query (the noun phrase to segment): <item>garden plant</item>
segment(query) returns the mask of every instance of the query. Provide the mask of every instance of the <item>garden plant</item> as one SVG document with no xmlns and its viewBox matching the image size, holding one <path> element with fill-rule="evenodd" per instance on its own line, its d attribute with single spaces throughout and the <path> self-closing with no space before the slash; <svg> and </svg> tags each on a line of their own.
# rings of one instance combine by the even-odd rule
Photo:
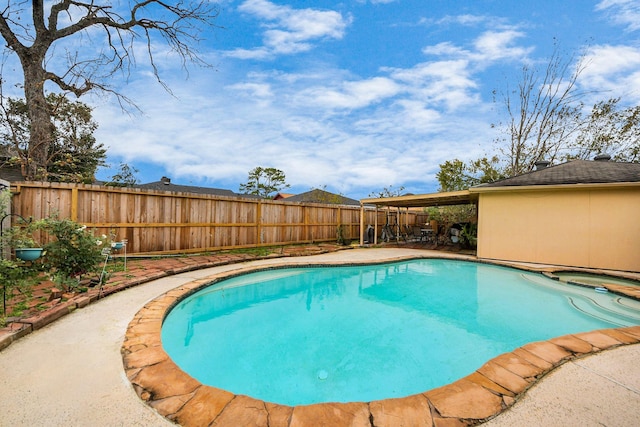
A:
<svg viewBox="0 0 640 427">
<path fill-rule="evenodd" d="M 11 312 L 7 312 L 7 301 L 17 292 L 21 294 L 26 298 L 30 297 L 32 287 L 37 281 L 37 276 L 39 272 L 38 265 L 32 263 L 28 264 L 20 260 L 15 261 L 2 258 L 0 260 L 0 282 L 2 285 L 0 288 L 2 295 L 2 303 L 0 317 L 0 327 L 4 326 L 5 320 L 7 316 L 16 315 L 20 314 L 14 310 Z"/>
<path fill-rule="evenodd" d="M 111 240 L 109 236 L 103 235 L 96 237 L 94 231 L 70 219 L 62 218 L 54 215 L 34 222 L 32 226 L 35 230 L 45 233 L 48 237 L 48 241 L 44 245 L 45 254 L 43 258 L 43 264 L 44 270 L 56 284 L 61 285 L 66 291 L 75 290 L 79 285 L 82 278 L 98 274 L 100 264 L 103 259 L 102 249 L 111 245 Z"/>
</svg>

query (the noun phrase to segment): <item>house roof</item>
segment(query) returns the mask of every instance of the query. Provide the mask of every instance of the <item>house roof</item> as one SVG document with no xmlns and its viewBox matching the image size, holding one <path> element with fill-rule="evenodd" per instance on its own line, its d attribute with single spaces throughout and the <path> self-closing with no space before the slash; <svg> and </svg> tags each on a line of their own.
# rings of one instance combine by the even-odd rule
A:
<svg viewBox="0 0 640 427">
<path fill-rule="evenodd" d="M 605 184 L 628 183 L 640 184 L 640 163 L 626 163 L 603 160 L 593 161 L 575 160 L 554 166 L 550 166 L 514 177 L 505 179 L 491 183 L 478 185 L 467 190 L 386 198 L 366 199 L 361 200 L 361 204 L 372 204 L 380 206 L 407 207 L 421 207 L 455 205 L 474 203 L 478 200 L 478 193 L 499 188 L 554 185 L 591 184 Z"/>
<path fill-rule="evenodd" d="M 19 182 L 26 181 L 22 174 L 20 165 L 14 166 L 2 165 L 0 168 L 0 178 L 10 182 Z"/>
<path fill-rule="evenodd" d="M 554 185 L 579 184 L 616 183 L 640 182 L 640 163 L 627 163 L 602 160 L 597 161 L 573 160 L 559 165 L 551 166 L 513 177 L 473 187 L 472 189 L 492 187 L 523 186 Z"/>
<path fill-rule="evenodd" d="M 273 198 L 273 200 L 279 200 L 288 198 L 293 196 L 295 194 L 288 193 L 284 193 L 278 192 Z"/>
<path fill-rule="evenodd" d="M 239 195 L 230 190 L 206 187 L 179 185 L 171 183 L 170 179 L 166 177 L 162 177 L 160 181 L 136 185 L 133 187 L 138 188 L 162 191 L 182 192 L 189 193 L 203 194 L 234 197 L 238 197 Z"/>
<path fill-rule="evenodd" d="M 301 202 L 316 203 L 333 204 L 352 205 L 359 206 L 360 202 L 356 200 L 337 194 L 318 189 L 313 189 L 313 190 L 288 197 L 281 201 L 290 202 Z"/>
</svg>

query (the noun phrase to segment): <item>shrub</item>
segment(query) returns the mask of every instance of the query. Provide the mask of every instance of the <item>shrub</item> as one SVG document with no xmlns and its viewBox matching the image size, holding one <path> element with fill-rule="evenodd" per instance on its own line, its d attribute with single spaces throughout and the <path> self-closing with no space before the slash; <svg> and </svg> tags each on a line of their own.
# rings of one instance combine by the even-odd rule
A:
<svg viewBox="0 0 640 427">
<path fill-rule="evenodd" d="M 477 224 L 473 223 L 466 223 L 463 228 L 460 236 L 463 247 L 470 248 L 477 248 Z"/>
<path fill-rule="evenodd" d="M 6 316 L 6 301 L 11 298 L 16 290 L 26 296 L 30 296 L 32 286 L 35 282 L 35 278 L 38 273 L 37 267 L 27 265 L 23 262 L 19 261 L 14 261 L 0 258 L 0 282 L 2 285 L 0 289 L 2 293 L 2 317 Z"/>
<path fill-rule="evenodd" d="M 35 222 L 35 226 L 53 238 L 43 246 L 45 253 L 43 261 L 44 267 L 48 271 L 54 282 L 63 286 L 68 290 L 77 286 L 84 275 L 97 273 L 102 259 L 102 248 L 111 246 L 107 236 L 95 237 L 93 231 L 69 219 L 61 219 L 56 216 L 52 216 Z"/>
</svg>

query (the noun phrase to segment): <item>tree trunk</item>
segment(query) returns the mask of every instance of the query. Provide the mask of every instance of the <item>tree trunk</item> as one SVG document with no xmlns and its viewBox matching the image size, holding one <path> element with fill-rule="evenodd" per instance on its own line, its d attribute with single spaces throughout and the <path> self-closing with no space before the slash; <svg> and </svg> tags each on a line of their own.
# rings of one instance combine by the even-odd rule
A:
<svg viewBox="0 0 640 427">
<path fill-rule="evenodd" d="M 27 150 L 26 163 L 23 168 L 26 180 L 41 180 L 46 181 L 47 177 L 48 151 L 52 141 L 54 127 L 51 121 L 51 116 L 44 92 L 44 86 L 46 79 L 46 73 L 42 66 L 44 58 L 36 58 L 32 57 L 30 61 L 23 61 L 25 98 L 31 127 L 30 131 L 29 146 Z"/>
</svg>

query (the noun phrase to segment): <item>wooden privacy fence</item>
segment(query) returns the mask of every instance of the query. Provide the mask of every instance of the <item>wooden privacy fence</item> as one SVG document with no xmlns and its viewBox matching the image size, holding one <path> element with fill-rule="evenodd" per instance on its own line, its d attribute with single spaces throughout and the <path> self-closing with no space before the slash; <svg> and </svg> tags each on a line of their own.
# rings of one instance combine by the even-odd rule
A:
<svg viewBox="0 0 640 427">
<path fill-rule="evenodd" d="M 358 240 L 360 235 L 360 207 L 311 203 L 292 203 L 259 199 L 170 192 L 80 184 L 35 182 L 25 182 L 12 184 L 12 213 L 36 219 L 57 215 L 61 218 L 68 218 L 95 230 L 97 234 L 114 234 L 117 241 L 127 239 L 127 252 L 142 254 L 194 253 L 214 250 L 328 241 L 336 241 L 338 226 L 342 227 L 343 237 L 348 240 Z M 366 207 L 364 214 L 364 224 L 374 224 L 378 214 L 378 224 L 385 224 L 385 212 Z"/>
</svg>

